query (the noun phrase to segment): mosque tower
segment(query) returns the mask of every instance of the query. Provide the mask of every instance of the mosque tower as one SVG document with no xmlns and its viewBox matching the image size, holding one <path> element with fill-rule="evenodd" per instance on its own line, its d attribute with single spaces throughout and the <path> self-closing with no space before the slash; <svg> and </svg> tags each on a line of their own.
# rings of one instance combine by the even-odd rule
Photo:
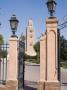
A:
<svg viewBox="0 0 67 90">
<path fill-rule="evenodd" d="M 30 20 L 28 21 L 28 25 L 26 29 L 26 54 L 30 56 L 36 56 L 36 53 L 34 49 L 35 39 L 35 34 L 33 26 L 33 22 L 34 21 Z"/>
</svg>

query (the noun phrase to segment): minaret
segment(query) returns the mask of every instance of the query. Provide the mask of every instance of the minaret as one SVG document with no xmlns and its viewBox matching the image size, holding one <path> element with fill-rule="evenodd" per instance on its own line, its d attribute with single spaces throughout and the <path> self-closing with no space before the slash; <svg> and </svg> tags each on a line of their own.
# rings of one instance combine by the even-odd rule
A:
<svg viewBox="0 0 67 90">
<path fill-rule="evenodd" d="M 26 29 L 26 54 L 32 56 L 36 56 L 36 53 L 33 46 L 34 46 L 35 40 L 35 34 L 33 26 L 33 22 L 34 21 L 30 20 L 28 21 L 28 25 Z"/>
</svg>

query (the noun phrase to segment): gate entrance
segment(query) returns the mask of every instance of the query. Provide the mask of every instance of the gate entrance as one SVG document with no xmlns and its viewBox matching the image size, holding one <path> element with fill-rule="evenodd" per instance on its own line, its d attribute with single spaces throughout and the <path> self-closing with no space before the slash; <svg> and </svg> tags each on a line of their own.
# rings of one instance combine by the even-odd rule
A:
<svg viewBox="0 0 67 90">
<path fill-rule="evenodd" d="M 19 51 L 18 56 L 19 54 L 18 59 L 18 90 L 22 90 L 23 89 L 27 90 L 27 88 L 30 90 L 32 90 L 30 89 L 36 90 L 37 86 L 37 80 L 39 80 L 39 72 L 40 74 L 39 70 L 40 72 L 39 67 L 41 65 L 33 63 L 30 61 L 35 59 L 31 58 L 28 58 L 31 56 L 26 56 L 25 53 L 25 42 L 24 42 L 20 40 L 19 43 Z M 36 58 L 40 58 L 38 57 L 36 56 Z M 25 59 L 29 59 L 29 61 L 27 60 Z M 26 62 L 25 63 L 25 61 L 26 61 Z M 37 72 L 38 72 L 38 73 L 37 74 Z M 37 75 L 38 75 L 38 76 L 37 77 Z"/>
</svg>

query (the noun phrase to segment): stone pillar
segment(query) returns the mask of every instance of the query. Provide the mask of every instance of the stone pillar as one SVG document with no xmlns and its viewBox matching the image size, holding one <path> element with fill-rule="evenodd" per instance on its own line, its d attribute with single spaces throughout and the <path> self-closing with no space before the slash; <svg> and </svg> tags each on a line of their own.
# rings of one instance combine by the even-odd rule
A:
<svg viewBox="0 0 67 90">
<path fill-rule="evenodd" d="M 40 42 L 40 82 L 38 84 L 38 90 L 44 90 L 45 86 L 44 88 L 45 84 L 46 78 L 46 34 L 45 34 L 41 37 Z"/>
<path fill-rule="evenodd" d="M 41 37 L 40 42 L 40 81 L 41 81 L 45 82 L 46 78 L 46 33 L 45 35 Z"/>
<path fill-rule="evenodd" d="M 58 44 L 58 32 L 57 28 L 58 26 L 58 22 L 57 18 L 53 17 L 54 18 L 48 18 L 46 21 L 46 35 L 45 35 L 41 38 L 40 45 L 40 82 L 38 84 L 38 90 L 60 90 L 60 82 L 58 80 L 58 47 L 59 49 Z"/>
<path fill-rule="evenodd" d="M 7 86 L 8 84 L 9 88 L 13 88 L 8 90 L 17 90 L 18 84 L 17 77 L 18 79 L 18 50 L 17 52 L 18 39 L 17 37 L 11 37 L 9 41 L 9 55 L 8 68 L 7 81 Z"/>
<path fill-rule="evenodd" d="M 47 41 L 46 46 L 46 52 L 47 50 L 46 57 L 47 57 L 46 60 L 47 63 L 46 68 L 47 68 L 46 71 L 47 69 L 46 74 L 46 79 L 45 86 L 45 90 L 60 90 L 60 84 L 58 80 L 58 27 L 57 29 L 58 25 L 58 21 L 56 17 L 52 17 L 54 18 L 48 18 L 46 21 L 46 29 L 47 27 L 46 36 L 46 43 Z"/>
<path fill-rule="evenodd" d="M 40 42 L 40 81 L 41 81 L 45 82 L 46 78 L 46 33 L 45 35 L 41 37 Z"/>
</svg>

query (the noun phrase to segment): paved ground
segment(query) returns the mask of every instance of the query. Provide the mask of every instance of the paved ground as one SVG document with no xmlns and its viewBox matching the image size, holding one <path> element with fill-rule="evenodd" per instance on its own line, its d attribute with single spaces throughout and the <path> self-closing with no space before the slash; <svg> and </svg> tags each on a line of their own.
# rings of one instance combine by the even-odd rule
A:
<svg viewBox="0 0 67 90">
<path fill-rule="evenodd" d="M 31 64 L 26 64 L 25 67 L 25 86 L 26 84 L 25 90 L 38 90 L 36 89 L 37 87 L 37 82 L 39 81 L 40 75 L 39 76 L 40 70 L 40 66 L 39 65 Z M 65 69 L 61 68 L 61 90 L 67 90 L 67 69 Z"/>
<path fill-rule="evenodd" d="M 61 90 L 67 90 L 67 69 L 65 69 L 61 68 Z"/>
<path fill-rule="evenodd" d="M 38 90 L 35 88 L 26 86 L 25 89 L 26 90 Z"/>
<path fill-rule="evenodd" d="M 25 67 L 25 80 L 27 81 L 38 82 L 40 78 L 40 65 L 36 64 L 26 64 Z"/>
<path fill-rule="evenodd" d="M 62 87 L 61 85 L 61 90 L 67 90 L 67 85 L 65 86 L 64 84 Z"/>
</svg>

